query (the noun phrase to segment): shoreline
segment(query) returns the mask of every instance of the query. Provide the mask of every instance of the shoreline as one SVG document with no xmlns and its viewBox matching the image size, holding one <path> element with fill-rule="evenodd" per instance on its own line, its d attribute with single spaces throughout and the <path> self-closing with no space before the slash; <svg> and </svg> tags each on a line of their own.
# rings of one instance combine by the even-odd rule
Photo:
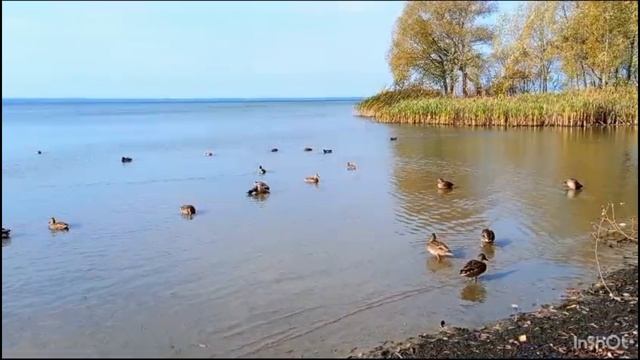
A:
<svg viewBox="0 0 640 360">
<path fill-rule="evenodd" d="M 599 279 L 587 288 L 579 290 L 570 288 L 566 290 L 563 300 L 560 304 L 547 304 L 532 312 L 515 314 L 511 317 L 499 320 L 475 329 L 452 327 L 446 326 L 437 333 L 426 333 L 400 341 L 388 341 L 370 350 L 351 355 L 347 358 L 462 358 L 563 357 L 567 358 L 584 357 L 606 358 L 611 357 L 638 357 L 638 264 L 625 266 L 604 276 L 606 284 L 619 299 L 612 298 Z M 609 341 L 611 348 L 607 347 L 606 343 L 585 343 L 590 335 L 604 341 Z M 577 341 L 582 341 L 582 348 L 576 348 Z M 616 341 L 620 344 L 623 340 L 626 348 L 621 345 L 615 347 Z"/>
</svg>

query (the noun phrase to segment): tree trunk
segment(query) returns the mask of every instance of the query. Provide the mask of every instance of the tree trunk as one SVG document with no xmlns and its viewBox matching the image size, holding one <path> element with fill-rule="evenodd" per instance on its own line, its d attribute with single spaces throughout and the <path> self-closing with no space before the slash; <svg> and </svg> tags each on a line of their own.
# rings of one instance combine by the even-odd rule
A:
<svg viewBox="0 0 640 360">
<path fill-rule="evenodd" d="M 445 75 L 443 79 L 443 87 L 445 96 L 449 95 L 448 94 L 448 87 L 447 76 Z"/>
<path fill-rule="evenodd" d="M 463 97 L 465 97 L 465 99 L 468 95 L 467 87 L 468 77 L 466 70 L 464 67 L 460 67 L 460 71 L 462 72 L 462 89 Z"/>
<path fill-rule="evenodd" d="M 628 63 L 627 62 L 626 81 L 628 83 L 630 83 L 632 75 L 632 70 L 633 58 L 635 51 L 635 45 L 636 37 L 634 36 L 631 42 L 631 46 L 630 47 Z"/>
</svg>

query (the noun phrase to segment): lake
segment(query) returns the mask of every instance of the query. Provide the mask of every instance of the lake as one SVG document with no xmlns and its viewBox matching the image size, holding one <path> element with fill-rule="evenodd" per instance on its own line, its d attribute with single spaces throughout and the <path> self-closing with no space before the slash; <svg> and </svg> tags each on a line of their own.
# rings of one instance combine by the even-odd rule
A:
<svg viewBox="0 0 640 360">
<path fill-rule="evenodd" d="M 353 348 L 372 347 L 387 339 L 399 339 L 438 329 L 441 319 L 454 326 L 477 326 L 513 313 L 512 303 L 525 312 L 559 299 L 565 288 L 596 280 L 591 222 L 598 219 L 601 204 L 616 202 L 618 220 L 638 213 L 638 128 L 596 129 L 480 129 L 379 124 L 353 115 L 354 100 L 334 101 L 250 101 L 222 102 L 138 101 L 2 102 L 2 226 L 12 228 L 12 237 L 2 244 L 2 357 L 29 356 L 145 356 L 149 357 L 344 356 Z M 459 269 L 483 250 L 489 258 L 488 270 L 476 284 L 459 276 Z M 424 250 L 425 241 L 433 231 L 451 247 L 456 257 L 438 262 Z M 599 259 L 605 268 L 618 266 L 624 251 L 603 247 Z M 269 183 L 272 193 L 263 198 L 248 197 L 246 193 L 256 179 Z M 46 226 L 51 215 L 70 224 L 70 232 L 51 233 Z M 576 176 L 586 187 L 579 193 L 564 192 L 561 180 Z M 496 232 L 496 246 L 481 249 L 480 233 L 487 226 Z M 435 188 L 438 176 L 453 181 L 457 187 L 447 194 Z M 194 204 L 198 213 L 190 221 L 179 214 L 181 204 Z M 302 180 L 317 172 L 321 179 L 317 186 Z M 346 161 L 356 162 L 357 171 L 346 170 Z M 132 163 L 121 164 L 122 155 L 133 157 Z M 259 176 L 259 164 L 269 171 Z M 322 149 L 334 149 L 324 156 Z"/>
</svg>

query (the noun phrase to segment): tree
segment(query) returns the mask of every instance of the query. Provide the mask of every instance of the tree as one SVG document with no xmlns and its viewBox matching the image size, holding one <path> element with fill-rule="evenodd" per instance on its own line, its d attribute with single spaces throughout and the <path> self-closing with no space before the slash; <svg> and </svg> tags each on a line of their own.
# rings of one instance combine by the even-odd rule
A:
<svg viewBox="0 0 640 360">
<path fill-rule="evenodd" d="M 457 80 L 461 79 L 461 90 L 464 97 L 468 95 L 469 82 L 474 83 L 476 88 L 481 87 L 480 75 L 485 62 L 479 48 L 482 44 L 489 44 L 493 36 L 493 31 L 486 25 L 478 24 L 478 20 L 496 10 L 493 3 L 481 1 L 441 1 L 437 2 L 419 1 L 417 2 L 408 2 L 397 22 L 388 59 L 396 86 L 403 86 L 414 84 L 434 85 L 441 88 L 443 93 L 447 95 L 452 94 Z"/>
</svg>

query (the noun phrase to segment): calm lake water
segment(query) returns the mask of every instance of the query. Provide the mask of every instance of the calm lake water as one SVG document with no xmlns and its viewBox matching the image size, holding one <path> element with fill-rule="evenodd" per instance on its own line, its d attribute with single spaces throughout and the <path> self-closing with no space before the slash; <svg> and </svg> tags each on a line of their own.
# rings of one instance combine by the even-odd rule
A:
<svg viewBox="0 0 640 360">
<path fill-rule="evenodd" d="M 168 103 L 164 102 L 2 104 L 2 225 L 12 229 L 12 238 L 2 246 L 2 356 L 343 356 L 353 348 L 374 346 L 386 339 L 400 339 L 438 328 L 441 319 L 454 326 L 475 326 L 511 314 L 514 303 L 524 312 L 559 299 L 565 288 L 596 279 L 590 222 L 598 218 L 600 206 L 608 201 L 625 202 L 617 214 L 619 218 L 638 213 L 638 129 L 467 129 L 384 125 L 352 116 L 353 101 L 305 102 Z M 489 256 L 488 271 L 476 285 L 458 276 L 459 268 L 483 250 Z M 425 241 L 433 231 L 452 248 L 456 258 L 437 263 L 424 249 Z M 273 192 L 263 200 L 246 197 L 246 192 L 256 179 L 267 181 Z M 560 183 L 566 177 L 577 177 L 586 187 L 580 194 L 566 194 Z M 498 242 L 492 250 L 479 247 L 482 228 L 493 227 Z M 51 233 L 46 226 L 51 215 L 71 224 L 69 233 Z M 603 248 L 602 266 L 616 265 L 622 257 L 622 250 Z M 434 185 L 441 176 L 459 185 L 450 193 L 440 194 Z M 193 203 L 199 212 L 191 221 L 180 216 L 179 205 Z M 303 182 L 303 178 L 318 172 L 322 180 L 317 187 Z M 358 171 L 346 171 L 346 161 L 357 162 Z M 121 164 L 120 156 L 132 156 L 133 163 Z M 321 148 L 333 148 L 333 154 L 323 155 Z M 259 164 L 270 171 L 258 176 Z M 215 156 L 203 156 L 209 148 Z"/>
</svg>

